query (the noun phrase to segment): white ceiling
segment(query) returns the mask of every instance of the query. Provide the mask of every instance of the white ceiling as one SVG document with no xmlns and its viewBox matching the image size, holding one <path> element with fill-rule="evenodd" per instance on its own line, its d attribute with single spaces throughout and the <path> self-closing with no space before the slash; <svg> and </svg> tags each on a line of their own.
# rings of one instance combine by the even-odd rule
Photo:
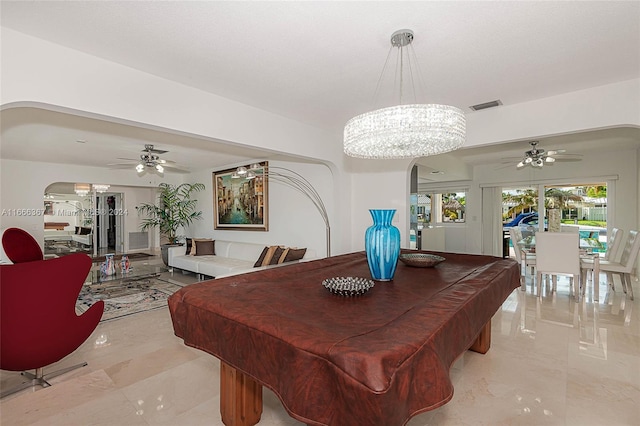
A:
<svg viewBox="0 0 640 426">
<path fill-rule="evenodd" d="M 640 2 L 563 2 L 392 1 L 374 2 L 268 2 L 203 1 L 80 2 L 2 1 L 0 7 L 2 26 L 31 35 L 307 123 L 338 132 L 349 118 L 377 106 L 372 100 L 390 46 L 389 39 L 393 31 L 407 27 L 415 32 L 414 46 L 425 88 L 418 102 L 453 104 L 472 114 L 468 106 L 498 99 L 507 105 L 635 78 L 640 75 Z M 246 158 L 265 157 L 262 153 L 182 135 L 169 134 L 159 129 L 142 129 L 42 111 L 37 119 L 6 110 L 2 112 L 2 158 L 16 158 L 27 155 L 48 161 L 87 164 L 87 154 L 78 139 L 98 141 L 100 147 L 91 146 L 95 164 L 104 166 L 119 157 L 136 158 L 145 143 L 153 143 L 159 148 L 171 151 L 165 157 L 194 169 L 232 163 Z M 489 147 L 459 152 L 474 161 L 495 156 Z M 26 150 L 20 146 L 25 137 L 34 143 L 34 149 Z M 636 133 L 630 135 L 630 141 L 639 139 Z M 513 149 L 525 151 L 522 143 Z M 66 144 L 76 149 L 59 149 Z"/>
</svg>

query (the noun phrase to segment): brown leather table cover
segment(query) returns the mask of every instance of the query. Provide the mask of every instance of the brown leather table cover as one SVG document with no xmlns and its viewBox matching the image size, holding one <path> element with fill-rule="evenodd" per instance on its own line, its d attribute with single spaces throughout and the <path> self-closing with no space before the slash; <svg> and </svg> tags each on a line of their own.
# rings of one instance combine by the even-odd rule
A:
<svg viewBox="0 0 640 426">
<path fill-rule="evenodd" d="M 451 364 L 472 345 L 479 333 L 512 291 L 520 285 L 519 265 L 513 260 L 487 256 L 440 253 L 447 260 L 433 268 L 415 268 L 399 262 L 393 282 L 378 282 L 365 296 L 345 297 L 332 294 L 320 284 L 324 279 L 343 276 L 370 277 L 365 252 L 359 252 L 188 285 L 169 298 L 169 305 L 175 332 L 188 345 L 208 352 L 274 391 L 290 414 L 302 422 L 315 425 L 404 425 L 413 415 L 442 406 L 452 398 L 453 387 L 448 374 Z"/>
</svg>

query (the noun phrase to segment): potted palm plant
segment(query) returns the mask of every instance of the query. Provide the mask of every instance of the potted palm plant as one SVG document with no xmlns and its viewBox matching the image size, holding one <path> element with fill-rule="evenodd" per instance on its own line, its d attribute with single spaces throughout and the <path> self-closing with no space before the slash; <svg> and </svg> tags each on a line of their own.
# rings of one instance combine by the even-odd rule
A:
<svg viewBox="0 0 640 426">
<path fill-rule="evenodd" d="M 204 184 L 200 183 L 189 184 L 185 183 L 176 186 L 162 182 L 158 187 L 158 200 L 156 204 L 144 203 L 136 207 L 138 214 L 146 214 L 140 225 L 141 230 L 145 231 L 151 228 L 158 228 L 162 237 L 168 239 L 168 244 L 161 244 L 161 248 L 162 258 L 165 264 L 168 265 L 168 248 L 176 245 L 180 245 L 179 241 L 182 237 L 177 234 L 178 230 L 189 225 L 194 221 L 202 218 L 202 211 L 196 211 L 197 201 L 196 199 L 191 198 L 194 193 L 205 189 Z"/>
</svg>

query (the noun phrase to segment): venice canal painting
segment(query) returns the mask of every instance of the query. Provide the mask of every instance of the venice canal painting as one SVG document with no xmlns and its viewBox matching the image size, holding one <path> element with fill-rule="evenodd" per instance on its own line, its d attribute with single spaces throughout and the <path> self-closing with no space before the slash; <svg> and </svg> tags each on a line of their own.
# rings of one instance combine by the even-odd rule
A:
<svg viewBox="0 0 640 426">
<path fill-rule="evenodd" d="M 234 229 L 268 231 L 268 220 L 267 191 L 268 183 L 264 173 L 269 165 L 265 162 L 260 164 L 260 168 L 249 168 L 249 166 L 242 167 L 243 173 L 239 174 L 237 168 L 225 170 L 213 173 L 214 201 L 214 229 Z"/>
</svg>

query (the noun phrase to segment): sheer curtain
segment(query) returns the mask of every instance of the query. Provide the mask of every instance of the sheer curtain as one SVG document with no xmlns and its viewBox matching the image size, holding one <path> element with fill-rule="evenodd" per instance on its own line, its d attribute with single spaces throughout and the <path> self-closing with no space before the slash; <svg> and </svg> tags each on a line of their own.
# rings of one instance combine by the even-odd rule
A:
<svg viewBox="0 0 640 426">
<path fill-rule="evenodd" d="M 482 254 L 502 257 L 503 253 L 502 206 L 502 187 L 482 187 Z"/>
</svg>

